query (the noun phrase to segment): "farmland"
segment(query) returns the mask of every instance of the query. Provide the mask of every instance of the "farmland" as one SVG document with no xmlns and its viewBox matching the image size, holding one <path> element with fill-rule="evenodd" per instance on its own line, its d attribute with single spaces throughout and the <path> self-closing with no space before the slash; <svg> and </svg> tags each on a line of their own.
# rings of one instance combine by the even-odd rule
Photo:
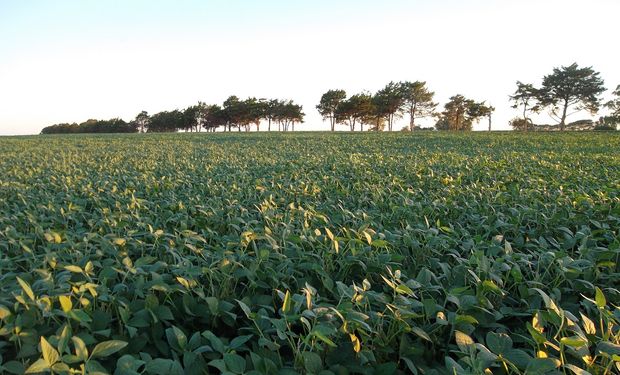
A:
<svg viewBox="0 0 620 375">
<path fill-rule="evenodd" d="M 159 374 L 245 373 L 252 374 L 384 374 L 553 373 L 598 374 L 620 372 L 620 235 L 620 136 L 612 133 L 521 134 L 495 133 L 446 134 L 415 132 L 408 134 L 333 134 L 317 133 L 257 134 L 77 135 L 0 138 L 0 372 Z"/>
</svg>

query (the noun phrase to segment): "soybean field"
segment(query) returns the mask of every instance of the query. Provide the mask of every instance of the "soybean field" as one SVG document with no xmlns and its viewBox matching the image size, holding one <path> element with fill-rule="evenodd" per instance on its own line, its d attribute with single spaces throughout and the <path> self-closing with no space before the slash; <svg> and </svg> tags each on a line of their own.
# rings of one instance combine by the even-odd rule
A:
<svg viewBox="0 0 620 375">
<path fill-rule="evenodd" d="M 73 135 L 0 138 L 0 373 L 103 374 L 527 374 L 611 374 L 620 372 L 620 136 L 613 133 L 430 133 L 264 133 Z"/>
</svg>

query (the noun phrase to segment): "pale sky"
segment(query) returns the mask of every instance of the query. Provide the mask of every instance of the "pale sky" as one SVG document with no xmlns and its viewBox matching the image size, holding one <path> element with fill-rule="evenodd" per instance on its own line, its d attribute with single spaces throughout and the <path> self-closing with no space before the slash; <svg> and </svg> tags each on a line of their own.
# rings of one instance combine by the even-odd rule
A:
<svg viewBox="0 0 620 375">
<path fill-rule="evenodd" d="M 539 85 L 543 76 L 556 67 L 576 62 L 581 66 L 591 66 L 600 73 L 608 89 L 605 99 L 620 82 L 617 18 L 620 13 L 620 0 L 374 0 L 263 0 L 143 1 L 99 0 L 48 1 L 0 0 L 0 135 L 36 134 L 45 126 L 56 123 L 120 117 L 128 121 L 143 109 L 152 114 L 163 110 L 182 109 L 199 101 L 220 104 L 230 95 L 290 99 L 304 106 L 307 122 L 295 129 L 328 130 L 314 107 L 327 89 L 345 89 L 349 95 L 365 90 L 374 92 L 390 81 L 424 80 L 436 94 L 436 99 L 442 106 L 450 96 L 458 93 L 495 106 L 494 129 L 508 129 L 508 121 L 519 114 L 507 101 L 518 80 Z M 590 117 L 587 113 L 570 116 L 569 121 Z M 404 117 L 395 128 L 400 129 L 408 120 Z M 553 122 L 544 115 L 538 123 Z M 485 129 L 485 120 L 475 129 Z"/>
</svg>

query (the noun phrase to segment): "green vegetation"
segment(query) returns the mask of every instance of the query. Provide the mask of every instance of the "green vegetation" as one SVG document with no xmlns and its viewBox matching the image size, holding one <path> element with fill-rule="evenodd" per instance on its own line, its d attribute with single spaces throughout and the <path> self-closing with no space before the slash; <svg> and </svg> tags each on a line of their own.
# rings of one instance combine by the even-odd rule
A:
<svg viewBox="0 0 620 375">
<path fill-rule="evenodd" d="M 620 237 L 620 136 L 615 133 L 511 133 L 417 133 L 369 134 L 291 133 L 61 136 L 3 138 L 0 143 L 0 373 L 218 374 L 464 374 L 489 372 L 500 374 L 607 374 L 620 371 Z"/>
</svg>

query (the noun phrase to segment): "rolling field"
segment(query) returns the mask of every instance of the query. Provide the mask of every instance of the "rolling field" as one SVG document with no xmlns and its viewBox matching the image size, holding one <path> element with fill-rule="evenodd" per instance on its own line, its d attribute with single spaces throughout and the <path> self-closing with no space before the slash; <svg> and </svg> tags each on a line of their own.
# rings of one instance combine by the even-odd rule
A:
<svg viewBox="0 0 620 375">
<path fill-rule="evenodd" d="M 0 137 L 0 373 L 206 374 L 419 374 L 522 373 L 597 374 L 620 373 L 620 136 L 612 133 L 555 134 L 450 133 L 376 134 L 279 133 Z"/>
</svg>

